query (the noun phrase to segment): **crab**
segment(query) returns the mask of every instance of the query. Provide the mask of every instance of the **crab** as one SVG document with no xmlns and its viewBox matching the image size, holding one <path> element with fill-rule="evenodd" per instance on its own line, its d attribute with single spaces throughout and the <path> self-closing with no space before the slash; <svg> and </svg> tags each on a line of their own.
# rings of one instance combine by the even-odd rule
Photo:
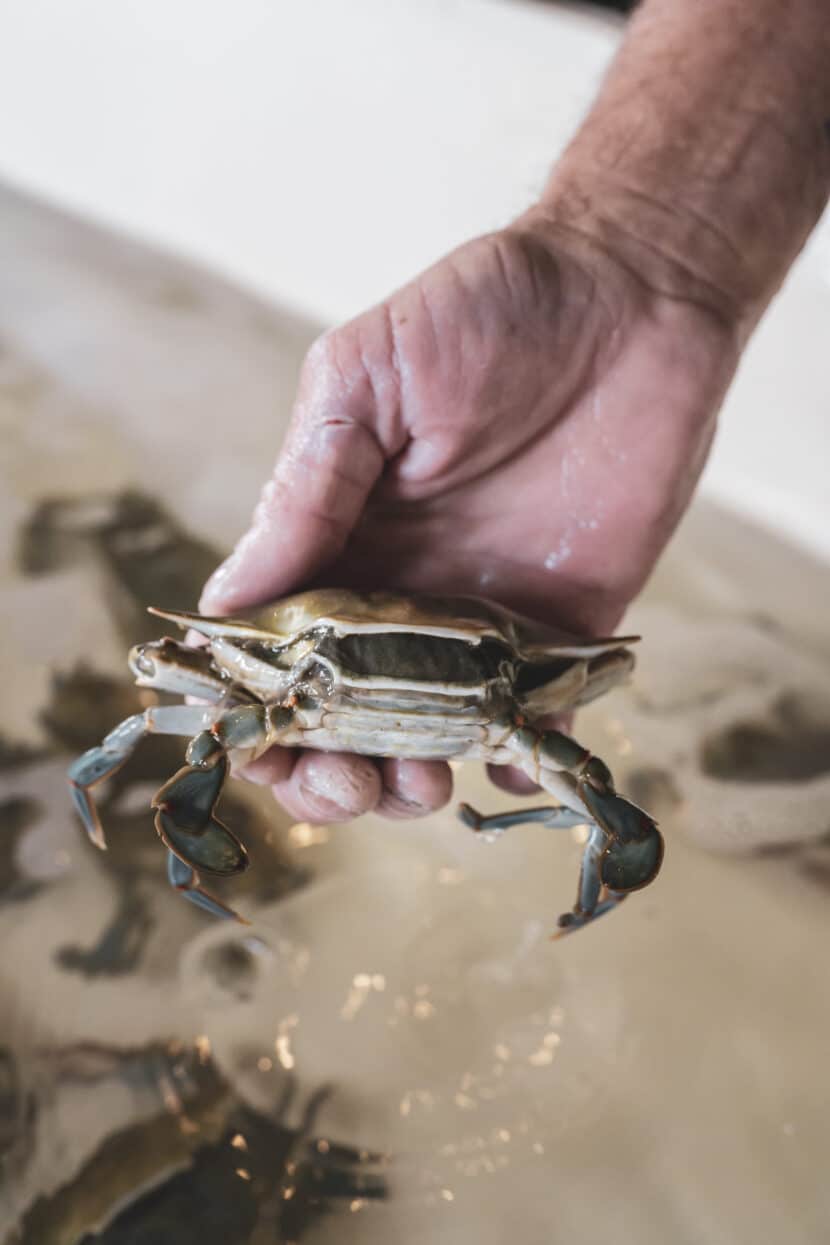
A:
<svg viewBox="0 0 830 1245">
<path fill-rule="evenodd" d="M 149 732 L 190 736 L 185 765 L 154 795 L 155 827 L 168 851 L 168 878 L 175 889 L 214 915 L 242 919 L 202 885 L 202 873 L 229 878 L 248 867 L 246 848 L 215 813 L 231 762 L 246 764 L 275 744 L 383 757 L 484 761 L 517 766 L 557 801 L 554 805 L 483 816 L 466 804 L 458 810 L 465 825 L 489 837 L 517 824 L 535 822 L 554 829 L 588 825 L 575 907 L 558 918 L 558 935 L 587 925 L 654 880 L 662 862 L 663 840 L 652 817 L 617 793 L 608 766 L 564 732 L 538 724 L 596 698 L 628 675 L 635 661 L 628 647 L 637 637 L 577 640 L 484 599 L 328 589 L 311 590 L 226 617 L 150 609 L 158 617 L 199 633 L 206 643 L 200 649 L 168 638 L 135 646 L 128 660 L 138 686 L 198 699 L 200 703 L 156 705 L 126 719 L 70 767 L 68 775 L 77 809 L 92 841 L 103 849 L 105 841 L 92 789 L 116 771 Z"/>
</svg>

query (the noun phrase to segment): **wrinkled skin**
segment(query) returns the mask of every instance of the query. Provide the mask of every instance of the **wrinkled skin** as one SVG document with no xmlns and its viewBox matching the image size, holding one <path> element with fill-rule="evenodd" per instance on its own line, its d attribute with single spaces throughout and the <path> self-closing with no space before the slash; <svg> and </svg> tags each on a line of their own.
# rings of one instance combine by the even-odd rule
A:
<svg viewBox="0 0 830 1245">
<path fill-rule="evenodd" d="M 738 360 L 737 332 L 720 310 L 658 293 L 593 241 L 529 215 L 509 228 L 474 241 L 451 254 L 376 308 L 321 338 L 308 353 L 287 438 L 246 535 L 207 586 L 201 605 L 207 613 L 226 612 L 319 582 L 483 595 L 581 634 L 608 634 L 644 583 L 688 502 L 710 446 L 718 408 Z M 373 808 L 387 816 L 417 816 L 443 805 L 451 795 L 451 773 L 444 762 L 400 762 L 274 749 L 247 771 L 253 780 L 268 783 L 291 814 L 312 821 L 345 820 Z M 528 790 L 527 779 L 504 770 L 494 780 L 513 790 Z"/>
</svg>

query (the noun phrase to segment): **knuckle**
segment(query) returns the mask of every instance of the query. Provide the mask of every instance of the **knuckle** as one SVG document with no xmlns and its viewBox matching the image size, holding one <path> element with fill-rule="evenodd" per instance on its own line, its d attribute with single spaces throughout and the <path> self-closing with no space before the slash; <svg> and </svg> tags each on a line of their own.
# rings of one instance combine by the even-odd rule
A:
<svg viewBox="0 0 830 1245">
<path fill-rule="evenodd" d="M 376 766 L 367 758 L 348 755 L 308 755 L 301 763 L 301 771 L 298 776 L 298 786 L 305 802 L 321 811 L 330 810 L 332 819 L 338 816 L 341 821 L 360 815 L 375 807 L 381 795 L 380 776 Z"/>
<path fill-rule="evenodd" d="M 306 354 L 301 371 L 301 388 L 307 394 L 337 394 L 342 396 L 348 392 L 350 373 L 354 370 L 349 360 L 354 353 L 351 343 L 351 334 L 348 324 L 328 330 L 315 339 Z"/>
</svg>

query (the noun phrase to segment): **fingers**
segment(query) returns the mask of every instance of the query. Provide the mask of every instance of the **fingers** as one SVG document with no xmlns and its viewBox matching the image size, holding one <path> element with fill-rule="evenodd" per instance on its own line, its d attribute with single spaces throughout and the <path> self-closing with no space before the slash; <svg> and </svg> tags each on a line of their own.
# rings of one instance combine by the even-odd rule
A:
<svg viewBox="0 0 830 1245">
<path fill-rule="evenodd" d="M 383 786 L 381 797 L 375 811 L 380 815 L 397 819 L 415 818 L 429 814 L 446 805 L 452 796 L 452 775 L 449 765 L 442 761 L 405 761 L 394 759 L 383 759 L 379 764 Z"/>
<path fill-rule="evenodd" d="M 358 321 L 320 339 L 310 351 L 301 376 L 299 391 L 288 433 L 270 481 L 265 485 L 250 528 L 227 561 L 210 577 L 199 604 L 205 613 L 228 612 L 239 606 L 279 596 L 306 580 L 339 555 L 362 512 L 369 493 L 381 475 L 386 459 L 399 451 L 401 445 L 383 443 L 379 428 L 383 426 L 388 441 L 389 427 L 397 423 L 383 407 L 397 408 L 398 395 L 378 379 L 395 373 L 388 360 L 388 334 L 371 332 Z M 368 324 L 385 324 L 383 318 L 375 317 Z"/>
<path fill-rule="evenodd" d="M 275 747 L 244 768 L 242 776 L 259 785 L 271 786 L 277 799 L 300 820 L 342 822 L 372 811 L 389 818 L 404 819 L 425 816 L 445 806 L 452 797 L 452 773 L 444 761 L 411 761 L 386 758 L 377 762 L 343 753 L 299 753 L 295 750 Z M 487 765 L 488 776 L 495 786 L 514 795 L 533 795 L 541 789 L 522 771 L 512 766 Z M 378 775 L 377 783 L 365 766 L 370 766 Z"/>
<path fill-rule="evenodd" d="M 448 764 L 438 761 L 403 761 L 391 759 L 374 760 L 345 753 L 314 752 L 274 747 L 242 771 L 244 777 L 260 785 L 269 785 L 278 800 L 293 817 L 310 822 L 346 822 L 373 810 L 385 818 L 404 819 L 425 816 L 444 806 L 452 795 L 452 777 Z"/>
<path fill-rule="evenodd" d="M 306 751 L 298 754 L 289 774 L 272 785 L 274 795 L 293 817 L 310 822 L 346 822 L 374 809 L 380 800 L 382 788 L 380 772 L 372 760 L 344 753 Z"/>
</svg>

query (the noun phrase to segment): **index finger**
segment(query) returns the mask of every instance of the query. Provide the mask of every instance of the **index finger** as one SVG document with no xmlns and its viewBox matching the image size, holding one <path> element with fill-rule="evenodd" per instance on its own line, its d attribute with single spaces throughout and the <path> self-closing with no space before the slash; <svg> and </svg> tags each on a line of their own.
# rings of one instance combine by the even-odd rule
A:
<svg viewBox="0 0 830 1245">
<path fill-rule="evenodd" d="M 249 529 L 230 556 L 208 581 L 199 604 L 202 612 L 217 613 L 282 595 L 309 579 L 341 553 L 393 448 L 383 446 L 376 431 L 380 415 L 368 365 L 360 356 L 357 363 L 341 357 L 345 349 L 337 344 L 354 333 L 341 333 L 321 338 L 307 355 L 288 432 L 270 480 L 265 484 Z"/>
</svg>

